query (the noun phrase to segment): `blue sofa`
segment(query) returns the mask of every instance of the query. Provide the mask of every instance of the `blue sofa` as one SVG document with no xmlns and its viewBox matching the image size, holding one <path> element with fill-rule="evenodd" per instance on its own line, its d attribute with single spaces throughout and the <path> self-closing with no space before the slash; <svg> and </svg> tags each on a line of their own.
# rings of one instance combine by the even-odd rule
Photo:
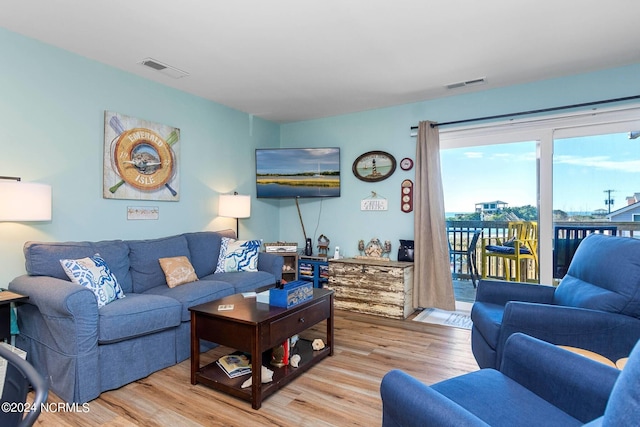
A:
<svg viewBox="0 0 640 427">
<path fill-rule="evenodd" d="M 616 369 L 521 333 L 510 335 L 506 343 L 500 370 L 486 368 L 429 386 L 397 369 L 384 375 L 380 389 L 383 406 L 383 427 L 464 426 L 546 426 L 600 426 L 636 426 L 640 418 L 640 345 L 636 345 L 622 374 Z"/>
<path fill-rule="evenodd" d="M 614 361 L 627 356 L 640 337 L 640 240 L 591 233 L 579 244 L 566 275 L 557 288 L 550 286 L 488 280 L 480 281 L 471 314 L 472 324 L 472 349 L 479 366 L 497 368 L 506 341 L 512 333 L 521 332 L 554 344 L 571 346 L 594 351 Z"/>
<path fill-rule="evenodd" d="M 27 351 L 29 361 L 48 381 L 52 391 L 65 401 L 83 403 L 98 397 L 101 392 L 119 387 L 187 359 L 190 355 L 190 307 L 236 293 L 252 291 L 281 279 L 283 258 L 273 254 L 259 252 L 257 272 L 215 273 L 222 237 L 234 237 L 233 231 L 219 232 L 197 232 L 147 240 L 45 243 L 41 242 L 26 242 L 24 249 L 27 274 L 16 278 L 8 285 L 11 290 L 29 296 L 28 302 L 18 307 L 18 322 L 20 333 L 16 339 L 17 346 Z M 98 309 L 96 298 L 92 291 L 69 280 L 59 261 L 63 259 L 77 259 L 92 256 L 97 253 L 104 259 L 125 293 L 125 298 L 118 299 Z M 200 280 L 169 288 L 158 259 L 186 255 Z M 201 349 L 212 348 L 211 344 Z"/>
</svg>

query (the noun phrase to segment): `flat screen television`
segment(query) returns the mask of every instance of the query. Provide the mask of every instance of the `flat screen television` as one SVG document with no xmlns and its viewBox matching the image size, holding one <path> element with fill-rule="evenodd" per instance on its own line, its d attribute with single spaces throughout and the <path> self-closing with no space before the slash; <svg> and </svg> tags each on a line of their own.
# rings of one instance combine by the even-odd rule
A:
<svg viewBox="0 0 640 427">
<path fill-rule="evenodd" d="M 298 198 L 321 197 L 340 197 L 340 148 L 279 148 L 277 149 L 256 149 L 256 185 L 258 198 Z"/>
</svg>

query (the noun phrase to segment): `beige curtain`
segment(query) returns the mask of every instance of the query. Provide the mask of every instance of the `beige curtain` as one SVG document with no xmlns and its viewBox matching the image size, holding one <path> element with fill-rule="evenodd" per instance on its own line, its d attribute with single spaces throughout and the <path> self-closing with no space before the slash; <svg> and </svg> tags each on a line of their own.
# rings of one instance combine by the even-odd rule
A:
<svg viewBox="0 0 640 427">
<path fill-rule="evenodd" d="M 413 297 L 414 307 L 426 308 L 434 307 L 446 310 L 455 310 L 455 299 L 450 268 L 450 262 L 445 219 L 443 193 L 441 175 L 439 145 L 439 132 L 437 127 L 431 127 L 431 122 L 422 120 L 419 124 L 416 151 L 416 168 L 414 200 L 414 224 L 415 240 L 414 247 L 415 251 Z"/>
</svg>

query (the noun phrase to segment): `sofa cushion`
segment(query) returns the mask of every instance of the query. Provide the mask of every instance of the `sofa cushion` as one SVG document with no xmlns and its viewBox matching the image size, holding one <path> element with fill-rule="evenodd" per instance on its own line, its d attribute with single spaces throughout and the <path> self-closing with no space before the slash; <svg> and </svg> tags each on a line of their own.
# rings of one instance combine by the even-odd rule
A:
<svg viewBox="0 0 640 427">
<path fill-rule="evenodd" d="M 125 295 L 115 277 L 104 260 L 97 254 L 92 257 L 88 257 L 76 260 L 68 259 L 60 260 L 61 265 L 72 282 L 88 288 L 95 294 L 97 302 L 99 308 L 117 299 L 124 298 Z"/>
<path fill-rule="evenodd" d="M 129 339 L 157 332 L 166 329 L 175 327 L 179 325 L 181 308 L 180 303 L 174 299 L 163 296 L 131 293 L 125 298 L 119 299 L 103 307 L 99 312 L 98 341 L 100 345 Z"/>
<path fill-rule="evenodd" d="M 162 258 L 158 259 L 162 269 L 165 274 L 165 280 L 170 288 L 198 280 L 198 278 L 192 265 L 186 256 L 180 256 L 178 257 Z"/>
<path fill-rule="evenodd" d="M 566 275 L 554 293 L 554 304 L 612 312 L 640 318 L 640 250 L 640 241 L 634 239 L 604 235 L 595 233 L 587 236 L 578 247 Z"/>
<path fill-rule="evenodd" d="M 584 424 L 501 373 L 492 369 L 483 369 L 432 385 L 431 388 L 450 399 L 485 422 L 489 425 L 497 425 L 514 426 L 518 425 L 553 426 L 580 426 Z M 479 400 L 477 396 L 485 396 Z"/>
<path fill-rule="evenodd" d="M 129 254 L 134 293 L 142 293 L 151 288 L 162 285 L 166 285 L 166 281 L 164 273 L 159 263 L 159 258 L 164 258 L 182 256 L 189 258 L 190 255 L 186 238 L 182 235 L 174 236 L 156 239 L 129 241 L 125 242 L 129 245 L 130 250 Z"/>
<path fill-rule="evenodd" d="M 256 272 L 258 263 L 258 256 L 260 248 L 262 244 L 262 240 L 238 240 L 223 238 L 221 244 L 221 248 L 218 260 L 218 264 L 216 269 L 216 273 L 245 271 Z"/>
<path fill-rule="evenodd" d="M 217 273 L 201 278 L 201 280 L 212 280 L 221 281 L 232 285 L 236 293 L 253 291 L 258 288 L 265 286 L 274 285 L 274 276 L 270 273 L 262 271 L 258 271 L 256 272 L 244 272 L 222 273 Z"/>
<path fill-rule="evenodd" d="M 166 286 L 159 286 L 146 290 L 144 295 L 155 295 L 172 298 L 181 305 L 181 321 L 185 322 L 190 320 L 190 313 L 188 309 L 193 306 L 215 300 L 236 293 L 232 285 L 221 281 L 213 280 L 203 280 L 195 282 L 187 283 L 174 288 L 169 288 Z"/>
<path fill-rule="evenodd" d="M 192 264 L 198 277 L 206 276 L 211 274 L 215 271 L 220 251 L 221 239 L 224 237 L 231 238 L 235 238 L 235 231 L 230 229 L 214 232 L 210 231 L 187 233 L 183 234 L 187 240 Z"/>
<path fill-rule="evenodd" d="M 60 263 L 60 259 L 77 259 L 94 256 L 97 252 L 106 262 L 125 294 L 132 292 L 132 280 L 129 268 L 129 248 L 127 244 L 119 239 L 112 241 L 86 242 L 26 242 L 24 246 L 25 266 L 28 274 L 34 276 L 49 276 L 68 281 L 68 277 Z"/>
</svg>

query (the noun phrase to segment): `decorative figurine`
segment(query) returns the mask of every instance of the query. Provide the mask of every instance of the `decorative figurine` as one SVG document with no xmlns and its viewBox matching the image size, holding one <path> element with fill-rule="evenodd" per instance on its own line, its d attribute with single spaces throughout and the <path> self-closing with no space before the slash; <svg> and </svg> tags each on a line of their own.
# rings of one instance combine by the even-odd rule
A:
<svg viewBox="0 0 640 427">
<path fill-rule="evenodd" d="M 383 247 L 383 249 L 382 254 L 388 258 L 392 249 L 392 246 L 390 241 L 389 240 L 385 240 Z"/>
<path fill-rule="evenodd" d="M 358 249 L 361 256 L 364 254 L 365 247 L 364 240 L 359 240 L 358 243 Z"/>
<path fill-rule="evenodd" d="M 366 256 L 371 257 L 380 258 L 382 254 L 383 251 L 381 243 L 379 239 L 377 238 L 372 238 L 365 248 L 365 252 Z"/>
<path fill-rule="evenodd" d="M 327 253 L 329 248 L 329 244 L 330 240 L 323 234 L 322 233 L 318 239 L 318 250 L 319 254 L 318 255 L 322 257 L 327 257 Z"/>
</svg>

